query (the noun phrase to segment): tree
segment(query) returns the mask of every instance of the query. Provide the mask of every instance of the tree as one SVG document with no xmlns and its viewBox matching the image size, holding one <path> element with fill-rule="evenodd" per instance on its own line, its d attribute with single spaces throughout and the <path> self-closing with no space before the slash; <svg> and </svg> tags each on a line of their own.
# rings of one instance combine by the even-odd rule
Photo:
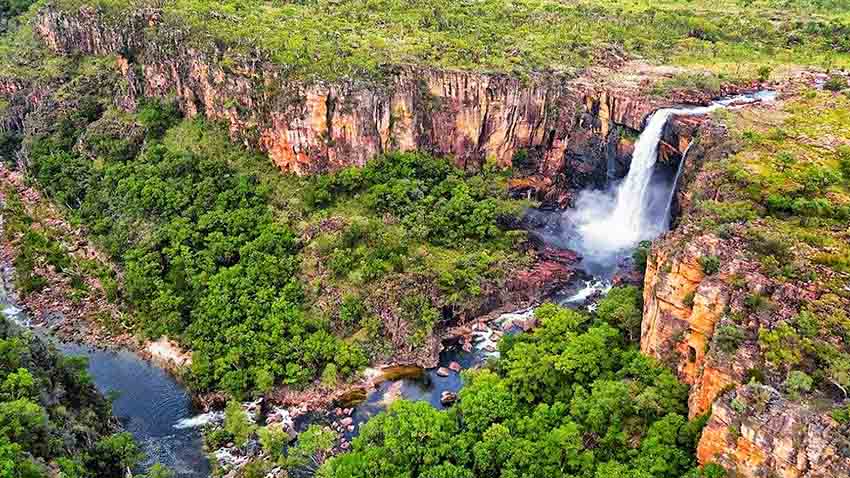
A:
<svg viewBox="0 0 850 478">
<path fill-rule="evenodd" d="M 174 478 L 175 476 L 174 471 L 158 463 L 155 463 L 146 473 L 139 478 Z"/>
<path fill-rule="evenodd" d="M 634 342 L 639 339 L 642 316 L 642 291 L 635 286 L 613 287 L 606 296 L 599 301 L 595 312 L 598 317 L 623 331 L 628 337 L 630 342 Z"/>
<path fill-rule="evenodd" d="M 0 402 L 0 436 L 4 437 L 10 442 L 20 444 L 25 450 L 32 450 L 37 454 L 43 456 L 47 451 L 46 437 L 48 422 L 48 418 L 44 409 L 38 404 L 26 398 L 22 398 L 12 401 Z"/>
<path fill-rule="evenodd" d="M 18 370 L 7 375 L 5 379 L 0 386 L 0 393 L 6 400 L 14 400 L 26 398 L 35 400 L 37 392 L 37 385 L 35 380 L 29 370 L 24 368 L 19 368 Z"/>
<path fill-rule="evenodd" d="M 799 400 L 802 393 L 806 393 L 812 390 L 813 381 L 811 377 L 803 371 L 795 370 L 789 372 L 784 384 L 791 398 L 795 400 Z"/>
<path fill-rule="evenodd" d="M 283 428 L 274 424 L 272 424 L 258 429 L 257 431 L 260 443 L 263 449 L 273 461 L 279 461 L 284 458 L 285 448 L 286 444 L 290 442 L 290 436 Z"/>
<path fill-rule="evenodd" d="M 563 372 L 570 382 L 589 383 L 598 378 L 609 375 L 619 363 L 619 354 L 620 332 L 606 324 L 590 328 L 584 333 L 575 337 L 566 344 L 565 349 L 558 359 L 555 365 L 558 371 Z"/>
<path fill-rule="evenodd" d="M 303 432 L 298 437 L 297 445 L 288 449 L 285 463 L 288 468 L 299 468 L 306 469 L 310 474 L 314 474 L 327 458 L 334 444 L 336 438 L 336 434 L 328 428 L 322 427 L 313 423 Z"/>
<path fill-rule="evenodd" d="M 236 400 L 232 400 L 227 403 L 225 411 L 224 429 L 233 437 L 234 443 L 238 446 L 243 446 L 254 432 L 255 428 L 248 419 L 246 412 L 242 408 L 240 403 Z"/>
<path fill-rule="evenodd" d="M 118 433 L 102 439 L 96 443 L 85 465 L 97 476 L 124 476 L 127 470 L 136 466 L 144 457 L 144 453 L 140 450 L 130 434 L 126 433 Z"/>
<path fill-rule="evenodd" d="M 516 413 L 517 407 L 515 397 L 509 390 L 504 381 L 491 372 L 483 371 L 480 373 L 469 376 L 469 381 L 459 394 L 460 401 L 458 408 L 463 416 L 466 428 L 477 433 L 482 433 L 496 423 L 504 422 Z"/>
<path fill-rule="evenodd" d="M 548 304 L 536 312 L 541 324 L 534 332 L 519 334 L 502 350 L 506 352 L 491 369 L 464 372 L 465 385 L 454 407 L 440 412 L 424 402 L 395 402 L 388 411 L 369 420 L 352 443 L 351 451 L 328 460 L 316 475 L 322 478 L 347 478 L 366 475 L 377 478 L 457 476 L 551 478 L 556 477 L 637 478 L 680 478 L 695 467 L 694 451 L 704 419 L 687 422 L 687 390 L 667 368 L 633 348 L 624 348 L 618 331 L 603 321 L 590 321 L 587 315 Z"/>
</svg>

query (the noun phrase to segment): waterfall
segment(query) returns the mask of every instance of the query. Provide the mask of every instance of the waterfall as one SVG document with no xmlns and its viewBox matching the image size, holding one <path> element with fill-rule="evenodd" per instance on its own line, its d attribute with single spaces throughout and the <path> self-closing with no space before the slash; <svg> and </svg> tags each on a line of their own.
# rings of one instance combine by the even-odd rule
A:
<svg viewBox="0 0 850 478">
<path fill-rule="evenodd" d="M 666 203 L 665 213 L 663 217 L 666 218 L 666 228 L 669 229 L 672 223 L 672 205 L 675 195 L 680 177 L 688 154 L 695 141 L 691 141 L 684 151 L 676 172 Z"/>
<path fill-rule="evenodd" d="M 570 246 L 584 257 L 585 266 L 589 265 L 597 272 L 610 268 L 641 241 L 653 239 L 668 229 L 670 224 L 670 206 L 684 159 L 680 163 L 676 178 L 670 190 L 666 189 L 668 182 L 663 186 L 653 183 L 653 174 L 658 155 L 658 148 L 665 127 L 669 119 L 674 116 L 704 115 L 720 108 L 733 108 L 762 101 L 772 101 L 776 93 L 765 91 L 750 95 L 744 95 L 723 99 L 704 107 L 684 108 L 668 108 L 655 111 L 649 118 L 636 144 L 628 174 L 623 181 L 605 191 L 586 190 L 581 193 L 576 200 L 573 208 L 564 213 L 572 226 Z"/>
<path fill-rule="evenodd" d="M 619 251 L 631 248 L 641 241 L 654 238 L 668 226 L 667 218 L 659 222 L 650 216 L 649 205 L 650 183 L 658 155 L 658 147 L 665 127 L 670 117 L 677 115 L 692 115 L 705 114 L 720 107 L 719 102 L 710 106 L 688 109 L 662 109 L 655 112 L 649 119 L 636 144 L 628 174 L 616 190 L 613 199 L 613 207 L 610 212 L 586 222 L 578 224 L 578 232 L 585 242 L 611 252 Z"/>
</svg>

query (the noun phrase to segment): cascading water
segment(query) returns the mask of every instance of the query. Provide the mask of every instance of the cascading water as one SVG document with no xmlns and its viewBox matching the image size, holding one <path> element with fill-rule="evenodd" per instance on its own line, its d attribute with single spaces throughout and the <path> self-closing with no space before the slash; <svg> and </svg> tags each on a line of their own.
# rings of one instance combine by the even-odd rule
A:
<svg viewBox="0 0 850 478">
<path fill-rule="evenodd" d="M 619 186 L 613 196 L 613 206 L 608 214 L 589 218 L 585 214 L 578 217 L 585 220 L 576 223 L 576 231 L 586 245 L 592 247 L 594 253 L 613 253 L 632 248 L 643 240 L 651 239 L 660 234 L 667 225 L 666 221 L 660 223 L 652 218 L 648 209 L 651 178 L 657 158 L 659 142 L 669 118 L 675 115 L 689 115 L 704 114 L 720 107 L 719 103 L 708 107 L 689 109 L 664 109 L 656 111 L 650 118 L 636 145 L 628 175 Z"/>
<path fill-rule="evenodd" d="M 666 229 L 670 229 L 672 222 L 672 205 L 675 195 L 678 183 L 684 167 L 689 152 L 694 143 L 692 140 L 688 145 L 683 153 L 677 169 L 676 175 L 674 176 L 673 183 L 667 198 L 666 205 L 663 217 L 666 218 Z"/>
<path fill-rule="evenodd" d="M 568 246 L 581 254 L 585 259 L 585 264 L 593 275 L 609 273 L 619 260 L 642 241 L 653 239 L 668 229 L 670 222 L 670 206 L 682 164 L 673 183 L 653 184 L 653 178 L 660 140 L 668 120 L 674 116 L 704 115 L 720 108 L 771 100 L 775 95 L 771 92 L 761 92 L 754 95 L 739 96 L 717 101 L 706 107 L 660 109 L 652 114 L 637 142 L 628 174 L 624 180 L 607 191 L 583 191 L 577 199 L 574 208 L 564 212 L 568 223 Z"/>
</svg>

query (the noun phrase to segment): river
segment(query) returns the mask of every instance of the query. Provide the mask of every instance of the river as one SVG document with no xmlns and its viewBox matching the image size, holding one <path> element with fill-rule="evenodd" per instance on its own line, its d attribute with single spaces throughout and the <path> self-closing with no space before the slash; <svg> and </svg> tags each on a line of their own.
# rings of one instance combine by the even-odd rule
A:
<svg viewBox="0 0 850 478">
<path fill-rule="evenodd" d="M 89 371 L 98 390 L 106 396 L 113 396 L 113 413 L 118 417 L 125 429 L 135 437 L 147 458 L 138 471 L 146 470 L 151 464 L 160 463 L 172 469 L 178 478 L 201 478 L 210 476 L 210 466 L 202 448 L 202 437 L 199 429 L 177 427 L 179 422 L 196 414 L 187 390 L 168 373 L 127 350 L 100 350 L 81 345 L 61 342 L 44 330 L 37 327 L 32 327 L 26 313 L 12 303 L 4 283 L 0 290 L 0 306 L 5 317 L 20 325 L 28 327 L 38 335 L 54 344 L 59 351 L 70 356 L 82 356 L 88 358 Z"/>
</svg>

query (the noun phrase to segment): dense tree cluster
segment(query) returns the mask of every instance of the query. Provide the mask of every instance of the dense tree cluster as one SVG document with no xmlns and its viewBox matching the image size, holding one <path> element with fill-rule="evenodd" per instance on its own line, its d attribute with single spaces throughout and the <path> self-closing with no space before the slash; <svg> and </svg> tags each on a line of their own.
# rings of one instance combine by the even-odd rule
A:
<svg viewBox="0 0 850 478">
<path fill-rule="evenodd" d="M 62 357 L 38 339 L 18 331 L 14 326 L 4 319 L 0 323 L 0 476 L 11 478 L 45 478 L 49 475 L 49 467 L 55 467 L 65 478 L 94 478 L 123 476 L 126 469 L 133 466 L 143 457 L 129 433 L 115 433 L 117 427 L 111 416 L 111 406 L 94 388 L 84 359 Z"/>
<path fill-rule="evenodd" d="M 468 372 L 457 406 L 441 412 L 424 402 L 397 402 L 386 412 L 367 421 L 353 443 L 352 451 L 330 460 L 318 474 L 325 477 L 508 477 L 679 478 L 683 476 L 723 476 L 723 470 L 713 465 L 697 470 L 693 452 L 704 420 L 687 421 L 686 389 L 667 368 L 640 354 L 623 335 L 632 329 L 631 317 L 641 309 L 631 289 L 620 289 L 601 302 L 597 313 L 590 315 L 547 304 L 536 310 L 540 326 L 534 332 L 505 337 L 499 347 L 503 358 L 490 370 Z"/>
<path fill-rule="evenodd" d="M 124 298 L 131 304 L 137 324 L 150 336 L 168 335 L 180 338 L 195 351 L 191 383 L 200 389 L 221 388 L 239 395 L 251 390 L 267 390 L 275 383 L 303 384 L 327 363 L 333 363 L 341 373 L 348 374 L 365 364 L 365 356 L 356 345 L 349 345 L 328 332 L 325 322 L 305 314 L 298 275 L 300 246 L 289 226 L 275 217 L 268 190 L 254 170 L 241 171 L 239 165 L 264 162 L 261 158 L 219 140 L 220 135 L 205 136 L 211 129 L 199 123 L 183 122 L 172 105 L 154 102 L 142 105 L 135 117 L 106 108 L 97 88 L 104 72 L 81 72 L 60 94 L 76 95 L 73 103 L 45 116 L 42 130 L 27 138 L 29 173 L 55 201 L 66 206 L 74 218 L 89 226 L 92 235 L 107 248 L 123 269 Z"/>
<path fill-rule="evenodd" d="M 379 214 L 391 213 L 397 217 L 413 237 L 439 245 L 454 245 L 464 240 L 499 242 L 505 237 L 505 231 L 498 226 L 500 217 L 509 216 L 516 212 L 516 205 L 497 198 L 504 195 L 502 173 L 488 165 L 479 175 L 467 176 L 444 158 L 438 158 L 422 153 L 389 153 L 363 167 L 351 167 L 335 174 L 318 176 L 306 194 L 308 202 L 315 207 L 326 207 L 338 201 L 350 200 L 353 195 L 362 194 L 369 209 Z"/>
</svg>

